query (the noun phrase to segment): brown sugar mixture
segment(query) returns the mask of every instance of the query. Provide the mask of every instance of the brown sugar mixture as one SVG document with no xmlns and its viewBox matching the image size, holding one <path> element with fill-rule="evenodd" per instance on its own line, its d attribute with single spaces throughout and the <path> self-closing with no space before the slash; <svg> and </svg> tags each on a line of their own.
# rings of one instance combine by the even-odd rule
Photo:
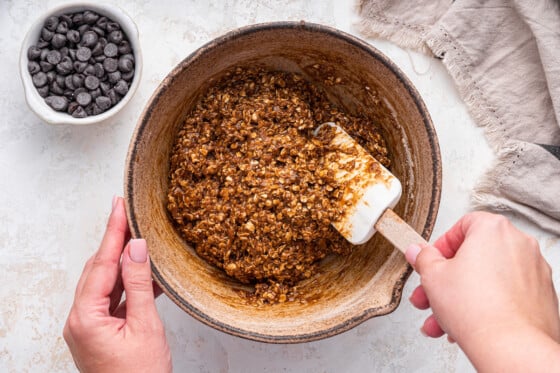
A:
<svg viewBox="0 0 560 373">
<path fill-rule="evenodd" d="M 328 139 L 313 136 L 312 131 L 322 123 L 330 121 L 341 126 L 387 168 L 389 164 L 385 142 L 376 128 L 369 120 L 347 114 L 331 104 L 322 91 L 298 74 L 254 68 L 247 69 L 237 68 L 228 73 L 206 92 L 185 120 L 176 137 L 171 157 L 168 196 L 168 210 L 179 232 L 201 257 L 243 283 L 255 284 L 255 292 L 246 296 L 258 304 L 299 300 L 296 282 L 314 275 L 318 261 L 330 253 L 345 255 L 353 248 L 330 224 L 340 213 L 336 204 L 342 193 L 323 156 L 327 151 Z"/>
</svg>

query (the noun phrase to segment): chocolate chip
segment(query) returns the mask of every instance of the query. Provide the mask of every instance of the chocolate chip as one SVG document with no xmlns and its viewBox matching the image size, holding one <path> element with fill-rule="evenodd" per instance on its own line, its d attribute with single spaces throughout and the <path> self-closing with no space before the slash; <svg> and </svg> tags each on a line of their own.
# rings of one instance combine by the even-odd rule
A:
<svg viewBox="0 0 560 373">
<path fill-rule="evenodd" d="M 95 24 L 96 22 L 100 17 L 99 15 L 93 12 L 89 11 L 85 11 L 83 14 L 83 21 L 88 24 L 91 25 Z"/>
<path fill-rule="evenodd" d="M 111 33 L 111 32 L 115 31 L 120 30 L 120 26 L 115 22 L 107 22 L 106 28 L 107 32 Z"/>
<path fill-rule="evenodd" d="M 128 82 L 131 82 L 133 80 L 134 74 L 134 70 L 131 71 L 126 73 L 123 73 L 121 78 Z"/>
<path fill-rule="evenodd" d="M 61 49 L 60 47 L 60 51 L 61 55 L 63 58 L 68 56 L 69 54 L 69 48 L 65 47 L 62 47 Z"/>
<path fill-rule="evenodd" d="M 47 62 L 54 65 L 58 64 L 62 59 L 61 53 L 59 51 L 55 50 L 51 50 L 47 55 Z"/>
<path fill-rule="evenodd" d="M 110 73 L 116 71 L 118 67 L 118 62 L 116 59 L 112 58 L 106 58 L 103 62 L 103 66 L 105 70 L 105 71 Z"/>
<path fill-rule="evenodd" d="M 108 91 L 112 88 L 112 84 L 111 86 L 110 84 L 105 82 L 101 82 L 100 84 L 100 88 L 103 95 L 106 95 Z"/>
<path fill-rule="evenodd" d="M 74 25 L 75 26 L 79 26 L 83 24 L 84 22 L 83 18 L 83 14 L 81 13 L 77 13 L 72 17 L 72 21 Z"/>
<path fill-rule="evenodd" d="M 77 88 L 74 92 L 74 96 L 77 97 L 77 95 L 84 92 L 88 92 L 86 88 L 84 87 L 79 87 L 81 88 Z"/>
<path fill-rule="evenodd" d="M 81 45 L 90 48 L 94 47 L 97 43 L 99 38 L 97 34 L 93 31 L 88 31 L 83 34 L 83 35 L 81 39 Z"/>
<path fill-rule="evenodd" d="M 107 92 L 107 97 L 109 97 L 112 105 L 116 105 L 120 99 L 119 95 L 113 90 L 115 89 L 112 89 Z"/>
<path fill-rule="evenodd" d="M 108 43 L 104 48 L 104 55 L 108 57 L 113 57 L 117 56 L 118 52 L 118 48 L 116 44 L 112 43 Z"/>
<path fill-rule="evenodd" d="M 85 62 L 89 60 L 91 56 L 91 51 L 89 48 L 85 47 L 79 47 L 76 53 L 76 58 L 80 61 Z"/>
<path fill-rule="evenodd" d="M 80 41 L 80 35 L 78 31 L 76 30 L 69 30 L 66 35 L 67 40 L 75 44 L 78 44 Z"/>
<path fill-rule="evenodd" d="M 75 61 L 73 64 L 74 70 L 78 73 L 82 73 L 87 68 L 88 64 L 85 62 Z"/>
<path fill-rule="evenodd" d="M 87 106 L 88 105 L 92 102 L 92 98 L 90 94 L 87 92 L 81 92 L 83 93 L 79 93 L 76 97 L 76 101 L 79 105 L 83 106 Z"/>
<path fill-rule="evenodd" d="M 123 80 L 119 80 L 114 87 L 115 92 L 116 92 L 122 96 L 126 95 L 126 94 L 128 91 L 128 84 Z"/>
<path fill-rule="evenodd" d="M 106 56 L 102 54 L 94 57 L 91 58 L 93 58 L 95 62 L 99 62 L 102 63 L 106 58 Z"/>
<path fill-rule="evenodd" d="M 49 89 L 48 85 L 46 85 L 44 86 L 36 89 L 41 97 L 47 97 L 49 93 Z"/>
<path fill-rule="evenodd" d="M 41 61 L 40 63 L 41 69 L 44 72 L 48 72 L 52 70 L 53 70 L 54 67 L 55 66 L 45 61 Z"/>
<path fill-rule="evenodd" d="M 96 98 L 95 101 L 97 105 L 101 110 L 105 111 L 111 107 L 112 103 L 111 99 L 108 97 L 104 96 L 100 96 Z"/>
<path fill-rule="evenodd" d="M 83 87 L 85 78 L 85 76 L 81 74 L 73 74 L 72 77 L 72 82 L 74 86 L 74 87 L 78 88 Z"/>
<path fill-rule="evenodd" d="M 71 114 L 80 106 L 76 101 L 72 101 L 68 106 L 67 112 L 70 114 Z"/>
<path fill-rule="evenodd" d="M 92 114 L 94 115 L 98 115 L 102 113 L 108 109 L 104 109 L 100 108 L 97 104 L 93 104 L 95 105 L 92 105 Z"/>
<path fill-rule="evenodd" d="M 121 80 L 121 75 L 120 71 L 116 71 L 108 74 L 108 79 L 110 83 L 114 84 Z"/>
<path fill-rule="evenodd" d="M 65 79 L 66 81 L 66 76 L 63 76 L 59 75 L 55 77 L 56 84 L 57 83 L 62 89 L 66 88 Z"/>
<path fill-rule="evenodd" d="M 88 65 L 84 71 L 84 75 L 89 76 L 94 76 L 95 74 L 95 69 L 93 65 Z"/>
<path fill-rule="evenodd" d="M 38 63 L 34 61 L 29 61 L 27 65 L 28 70 L 31 75 L 35 74 L 42 70 L 40 66 L 39 63 Z"/>
<path fill-rule="evenodd" d="M 126 73 L 132 71 L 134 68 L 134 61 L 129 58 L 126 57 L 127 55 L 120 57 L 118 61 L 118 68 L 121 72 Z"/>
<path fill-rule="evenodd" d="M 97 89 L 90 91 L 91 97 L 94 99 L 99 98 L 97 97 L 101 96 L 101 92 L 100 88 L 97 88 Z"/>
<path fill-rule="evenodd" d="M 56 16 L 50 16 L 45 20 L 44 27 L 48 30 L 52 32 L 54 32 L 56 29 L 59 23 L 59 18 Z"/>
<path fill-rule="evenodd" d="M 94 90 L 99 87 L 99 79 L 95 76 L 91 75 L 86 77 L 84 83 L 86 88 L 90 90 Z"/>
<path fill-rule="evenodd" d="M 47 83 L 47 77 L 45 73 L 43 72 L 38 72 L 38 73 L 32 76 L 32 81 L 35 87 L 42 87 L 46 85 Z"/>
<path fill-rule="evenodd" d="M 68 57 L 64 57 L 60 63 L 56 65 L 56 69 L 59 74 L 66 75 L 70 74 L 73 70 L 73 65 L 72 60 Z"/>
<path fill-rule="evenodd" d="M 98 43 L 94 48 L 96 53 L 95 55 L 103 55 L 103 52 L 104 48 L 107 44 L 107 40 L 104 38 L 99 38 L 99 42 Z M 92 53 L 93 55 L 93 52 Z"/>
<path fill-rule="evenodd" d="M 119 53 L 122 55 L 127 54 L 132 52 L 132 49 L 129 42 L 125 40 L 124 40 L 119 44 L 118 49 Z"/>
<path fill-rule="evenodd" d="M 42 38 L 40 38 L 36 45 L 41 50 L 46 48 L 50 46 L 50 43 L 46 41 L 42 40 Z"/>
<path fill-rule="evenodd" d="M 56 29 L 56 32 L 62 34 L 66 34 L 68 31 L 68 24 L 65 22 L 63 21 L 59 23 Z"/>
<path fill-rule="evenodd" d="M 83 118 L 87 117 L 87 114 L 84 109 L 80 106 L 78 106 L 73 112 L 71 115 L 76 118 Z"/>
<path fill-rule="evenodd" d="M 73 61 L 77 60 L 76 59 L 76 54 L 77 50 L 75 49 L 69 49 L 68 52 L 68 54 Z"/>
<path fill-rule="evenodd" d="M 27 52 L 27 56 L 29 60 L 37 60 L 40 58 L 41 54 L 41 49 L 36 46 L 37 45 L 33 45 L 29 47 Z"/>
<path fill-rule="evenodd" d="M 63 94 L 69 101 L 70 102 L 75 102 L 71 100 L 75 99 L 74 98 L 74 91 L 69 89 L 66 89 Z"/>
<path fill-rule="evenodd" d="M 74 75 L 67 75 L 65 78 L 64 83 L 65 81 L 65 87 L 71 90 L 73 90 L 77 87 L 74 85 L 73 78 Z"/>
<path fill-rule="evenodd" d="M 95 26 L 94 25 L 91 29 L 97 34 L 100 36 L 105 36 L 105 31 L 99 27 Z"/>
<path fill-rule="evenodd" d="M 54 71 L 50 71 L 46 74 L 47 76 L 47 81 L 49 84 L 55 81 L 57 75 L 56 74 Z"/>
<path fill-rule="evenodd" d="M 41 36 L 44 41 L 50 42 L 54 35 L 54 32 L 49 30 L 45 28 L 44 27 L 41 31 Z"/>
<path fill-rule="evenodd" d="M 90 26 L 86 24 L 82 24 L 82 25 L 77 28 L 79 29 L 77 29 L 81 36 L 82 34 L 82 37 L 85 33 L 89 31 L 91 27 Z"/>
<path fill-rule="evenodd" d="M 62 59 L 60 63 L 65 63 L 69 65 L 71 69 L 73 65 L 73 63 L 72 59 L 68 56 L 64 56 L 66 57 L 62 57 Z"/>
<path fill-rule="evenodd" d="M 57 34 L 54 35 L 51 41 L 51 44 L 54 48 L 59 49 L 65 46 L 67 40 L 65 35 L 57 33 Z"/>
<path fill-rule="evenodd" d="M 97 63 L 94 65 L 95 71 L 95 76 L 98 78 L 102 78 L 105 74 L 105 72 L 102 64 L 101 63 Z"/>
<path fill-rule="evenodd" d="M 103 55 L 103 50 L 104 48 L 102 44 L 98 42 L 92 50 L 92 55 L 95 56 Z"/>
<path fill-rule="evenodd" d="M 112 32 L 107 36 L 107 39 L 108 41 L 117 45 L 118 45 L 122 42 L 124 38 L 123 33 L 121 30 L 117 30 Z"/>
<path fill-rule="evenodd" d="M 55 94 L 58 95 L 63 95 L 64 93 L 64 89 L 58 85 L 56 81 L 53 81 L 50 85 L 50 91 Z"/>
<path fill-rule="evenodd" d="M 93 115 L 93 105 L 94 105 L 92 102 L 91 104 L 86 107 L 85 108 L 85 112 L 86 110 L 87 115 Z"/>
<path fill-rule="evenodd" d="M 103 29 L 107 29 L 106 28 L 108 22 L 108 19 L 104 16 L 101 16 L 96 23 L 97 26 Z"/>
<path fill-rule="evenodd" d="M 46 103 L 55 110 L 58 111 L 64 111 L 66 110 L 68 106 L 68 99 L 62 96 L 48 96 L 45 100 Z"/>
<path fill-rule="evenodd" d="M 69 28 L 73 27 L 74 25 L 72 19 L 72 14 L 64 14 L 59 17 L 60 21 L 62 21 L 66 22 Z"/>
<path fill-rule="evenodd" d="M 50 50 L 46 48 L 42 49 L 41 48 L 41 52 L 40 59 L 41 61 L 45 61 L 49 52 L 50 52 Z"/>
</svg>

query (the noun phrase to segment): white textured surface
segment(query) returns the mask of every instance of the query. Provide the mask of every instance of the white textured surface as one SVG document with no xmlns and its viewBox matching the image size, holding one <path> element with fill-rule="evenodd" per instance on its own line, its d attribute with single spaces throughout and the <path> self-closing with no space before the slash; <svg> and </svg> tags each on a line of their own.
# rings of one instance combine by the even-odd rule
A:
<svg viewBox="0 0 560 373">
<path fill-rule="evenodd" d="M 122 193 L 123 166 L 131 133 L 145 103 L 156 86 L 172 67 L 202 44 L 236 27 L 271 20 L 304 20 L 327 24 L 354 34 L 352 24 L 356 18 L 353 1 L 335 0 L 308 1 L 304 0 L 148 1 L 122 1 L 118 3 L 137 22 L 144 54 L 144 75 L 138 91 L 122 112 L 105 124 L 79 128 L 66 126 L 52 127 L 41 122 L 26 106 L 22 87 L 17 74 L 19 46 L 27 29 L 40 14 L 62 1 L 0 0 L 0 261 L 2 268 L 0 275 L 0 372 L 63 372 L 76 370 L 60 334 L 73 297 L 74 288 L 85 261 L 95 250 L 102 235 L 113 195 Z M 365 371 L 388 372 L 469 372 L 473 369 L 459 349 L 443 340 L 428 340 L 417 331 L 427 313 L 413 309 L 406 299 L 419 281 L 414 273 L 406 284 L 403 303 L 390 315 L 370 320 L 344 334 L 317 342 L 295 345 L 270 345 L 244 340 L 221 333 L 194 320 L 164 297 L 160 297 L 158 304 L 172 349 L 176 371 L 211 372 L 361 372 Z M 480 130 L 475 128 L 451 81 L 440 64 L 416 53 L 408 52 L 388 43 L 369 40 L 398 64 L 414 83 L 423 97 L 432 116 L 439 138 L 443 161 L 443 194 L 434 236 L 439 235 L 468 209 L 468 194 L 477 179 L 493 159 Z M 515 219 L 516 224 L 538 238 L 558 281 L 560 240 Z"/>
</svg>

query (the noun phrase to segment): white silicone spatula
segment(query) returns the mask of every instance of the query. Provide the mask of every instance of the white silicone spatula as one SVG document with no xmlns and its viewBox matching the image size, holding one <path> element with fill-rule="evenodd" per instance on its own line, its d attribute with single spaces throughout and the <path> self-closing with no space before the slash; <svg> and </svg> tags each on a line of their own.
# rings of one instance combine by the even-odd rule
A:
<svg viewBox="0 0 560 373">
<path fill-rule="evenodd" d="M 322 130 L 335 131 L 331 141 L 332 149 L 326 156 L 329 166 L 334 172 L 337 180 L 343 190 L 343 197 L 340 201 L 343 214 L 339 220 L 332 222 L 333 226 L 349 241 L 353 244 L 361 244 L 366 242 L 378 231 L 397 248 L 404 253 L 411 244 L 427 243 L 424 239 L 392 210 L 400 198 L 402 193 L 401 182 L 364 149 L 349 135 L 341 128 L 333 123 L 329 122 L 321 125 L 315 131 L 316 136 Z"/>
</svg>

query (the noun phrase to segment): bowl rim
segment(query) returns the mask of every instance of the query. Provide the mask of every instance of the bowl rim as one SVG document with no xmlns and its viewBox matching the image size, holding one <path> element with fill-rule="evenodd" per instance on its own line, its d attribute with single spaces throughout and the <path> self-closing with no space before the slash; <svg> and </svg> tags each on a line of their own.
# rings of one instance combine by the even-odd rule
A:
<svg viewBox="0 0 560 373">
<path fill-rule="evenodd" d="M 134 208 L 134 200 L 133 181 L 135 177 L 133 163 L 137 156 L 138 140 L 146 129 L 154 106 L 159 100 L 165 87 L 175 80 L 181 71 L 212 49 L 240 36 L 246 36 L 263 31 L 283 29 L 296 29 L 325 34 L 342 39 L 377 59 L 389 69 L 407 90 L 421 114 L 432 151 L 431 161 L 433 173 L 430 208 L 421 235 L 428 240 L 434 227 L 441 198 L 441 183 L 442 179 L 441 154 L 436 132 L 426 106 L 413 84 L 399 67 L 374 46 L 355 36 L 330 26 L 302 21 L 280 21 L 252 24 L 230 31 L 206 43 L 187 56 L 178 64 L 173 69 L 156 88 L 142 112 L 132 136 L 125 165 L 124 188 L 128 219 L 133 237 L 140 237 L 140 230 Z M 232 335 L 259 342 L 288 344 L 308 342 L 323 339 L 344 332 L 373 317 L 387 314 L 395 310 L 399 304 L 405 283 L 413 268 L 407 264 L 405 271 L 398 279 L 393 288 L 390 303 L 382 306 L 370 308 L 331 327 L 311 333 L 272 335 L 245 330 L 220 321 L 208 315 L 180 297 L 178 293 L 166 283 L 158 268 L 151 262 L 153 278 L 171 300 L 191 316 L 209 326 Z"/>
<path fill-rule="evenodd" d="M 138 27 L 131 17 L 118 5 L 103 2 L 83 1 L 75 1 L 50 8 L 35 20 L 28 30 L 21 44 L 19 59 L 19 73 L 28 107 L 39 117 L 49 124 L 56 125 L 60 124 L 83 125 L 98 123 L 106 120 L 118 113 L 132 98 L 139 85 L 142 74 L 143 64 Z M 127 93 L 117 104 L 103 113 L 82 118 L 75 118 L 68 114 L 55 111 L 44 102 L 44 98 L 40 96 L 32 82 L 31 75 L 27 69 L 27 50 L 34 43 L 46 19 L 53 15 L 58 15 L 69 12 L 74 12 L 88 9 L 93 10 L 111 18 L 119 23 L 126 34 L 133 49 L 135 60 L 135 75 Z"/>
</svg>

